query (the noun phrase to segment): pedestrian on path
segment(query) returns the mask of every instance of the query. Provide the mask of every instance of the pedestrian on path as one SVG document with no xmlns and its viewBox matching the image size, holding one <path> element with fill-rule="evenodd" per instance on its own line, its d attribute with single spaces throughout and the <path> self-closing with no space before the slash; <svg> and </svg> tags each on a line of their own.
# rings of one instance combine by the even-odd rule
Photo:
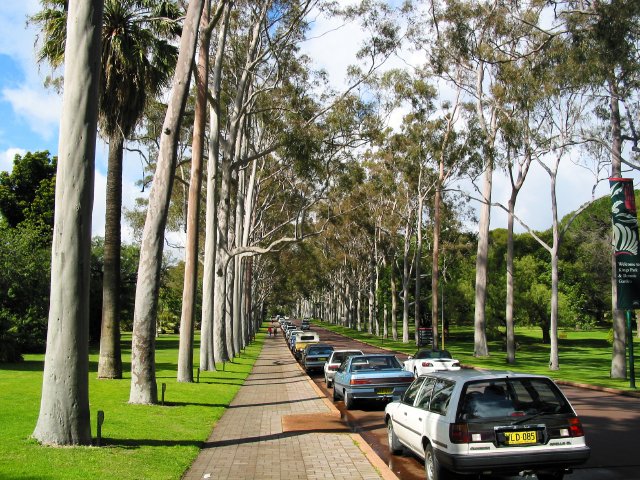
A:
<svg viewBox="0 0 640 480">
<path fill-rule="evenodd" d="M 270 325 L 268 328 L 268 336 L 271 337 L 272 335 L 272 328 Z"/>
</svg>

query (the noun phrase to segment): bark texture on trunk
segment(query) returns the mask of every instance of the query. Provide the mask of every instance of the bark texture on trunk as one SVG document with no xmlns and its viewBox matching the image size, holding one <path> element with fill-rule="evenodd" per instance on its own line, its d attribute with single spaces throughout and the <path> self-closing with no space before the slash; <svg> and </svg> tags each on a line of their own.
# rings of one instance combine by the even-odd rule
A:
<svg viewBox="0 0 640 480">
<path fill-rule="evenodd" d="M 121 248 L 122 175 L 124 138 L 119 134 L 115 134 L 110 138 L 109 147 L 106 194 L 103 282 L 103 301 L 98 372 L 98 378 L 117 379 L 122 378 L 122 366 L 120 342 L 120 300 Z"/>
<path fill-rule="evenodd" d="M 165 228 L 175 172 L 180 126 L 188 94 L 197 38 L 197 33 L 204 0 L 190 0 L 183 28 L 178 58 L 168 107 L 162 129 L 158 160 L 149 197 L 147 213 L 143 234 L 138 272 L 138 281 L 136 290 L 131 360 L 131 385 L 129 402 L 136 404 L 157 404 L 157 389 L 155 371 L 155 338 L 157 319 L 158 296 L 164 243 Z"/>
<path fill-rule="evenodd" d="M 626 325 L 624 311 L 617 308 L 616 302 L 617 296 L 617 288 L 616 261 L 612 250 L 612 274 L 611 278 L 612 292 L 613 342 L 611 369 L 611 378 L 621 379 L 625 379 L 627 367 L 626 362 Z M 612 142 L 611 153 L 612 168 L 611 173 L 611 177 L 621 177 L 621 155 L 622 147 L 621 122 L 618 93 L 615 78 L 612 72 L 612 77 L 609 82 L 610 93 L 611 131 Z"/>
<path fill-rule="evenodd" d="M 210 34 L 206 33 L 200 36 L 197 70 L 195 75 L 196 91 L 196 99 L 192 149 L 192 154 L 187 212 L 187 232 L 185 250 L 185 269 L 180 329 L 180 335 L 177 378 L 177 382 L 193 382 L 193 353 L 195 308 L 197 295 L 200 218 L 200 198 L 202 187 L 202 168 L 203 164 L 207 106 L 208 75 Z M 209 21 L 209 1 L 205 0 L 199 31 L 204 33 Z"/>
<path fill-rule="evenodd" d="M 56 190 L 56 205 L 52 249 L 50 305 L 40 410 L 33 437 L 41 443 L 59 445 L 91 445 L 88 371 L 89 299 L 91 227 L 94 185 L 95 155 L 98 108 L 98 89 L 100 74 L 100 58 L 103 0 L 71 0 L 68 5 L 67 38 L 65 50 L 65 82 L 60 129 Z"/>
<path fill-rule="evenodd" d="M 479 230 L 476 264 L 475 291 L 474 334 L 474 356 L 481 357 L 489 355 L 486 336 L 486 321 L 487 275 L 490 216 L 490 208 L 492 186 L 493 164 L 489 159 L 484 173 L 483 186 L 483 196 L 485 203 L 482 203 Z"/>
</svg>

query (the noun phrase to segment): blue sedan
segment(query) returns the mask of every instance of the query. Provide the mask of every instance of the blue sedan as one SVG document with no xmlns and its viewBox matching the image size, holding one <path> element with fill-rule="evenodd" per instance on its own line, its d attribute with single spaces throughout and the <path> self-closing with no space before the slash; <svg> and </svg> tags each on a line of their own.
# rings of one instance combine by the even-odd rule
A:
<svg viewBox="0 0 640 480">
<path fill-rule="evenodd" d="M 347 410 L 353 408 L 355 399 L 373 399 L 387 401 L 398 400 L 414 380 L 413 373 L 405 371 L 402 365 L 394 355 L 388 354 L 366 354 L 349 356 L 340 366 L 335 375 L 334 379 L 333 400 L 337 401 L 342 398 Z"/>
</svg>

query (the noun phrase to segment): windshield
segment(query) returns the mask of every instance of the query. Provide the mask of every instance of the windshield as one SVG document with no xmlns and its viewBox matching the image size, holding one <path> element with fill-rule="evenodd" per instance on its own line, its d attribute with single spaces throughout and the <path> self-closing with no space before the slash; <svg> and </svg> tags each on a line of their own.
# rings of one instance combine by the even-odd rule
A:
<svg viewBox="0 0 640 480">
<path fill-rule="evenodd" d="M 504 378 L 471 382 L 464 388 L 458 413 L 459 420 L 468 420 L 501 417 L 510 417 L 512 421 L 517 421 L 525 417 L 557 413 L 568 413 L 572 411 L 568 402 L 558 388 L 550 379 L 540 378 Z"/>
</svg>

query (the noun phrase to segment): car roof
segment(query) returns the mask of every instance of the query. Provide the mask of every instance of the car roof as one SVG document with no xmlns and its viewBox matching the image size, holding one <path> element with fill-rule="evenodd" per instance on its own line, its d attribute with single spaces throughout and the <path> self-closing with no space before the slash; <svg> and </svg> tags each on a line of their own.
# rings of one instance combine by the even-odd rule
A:
<svg viewBox="0 0 640 480">
<path fill-rule="evenodd" d="M 423 375 L 424 376 L 431 376 L 448 379 L 454 381 L 462 381 L 464 382 L 472 380 L 487 380 L 509 378 L 550 378 L 546 376 L 537 374 L 519 373 L 511 371 L 480 369 L 465 369 L 467 368 L 455 371 L 439 371 Z"/>
<path fill-rule="evenodd" d="M 368 358 L 371 357 L 383 357 L 396 356 L 392 353 L 365 353 L 361 355 L 354 355 L 349 357 L 350 359 L 366 357 Z"/>
</svg>

